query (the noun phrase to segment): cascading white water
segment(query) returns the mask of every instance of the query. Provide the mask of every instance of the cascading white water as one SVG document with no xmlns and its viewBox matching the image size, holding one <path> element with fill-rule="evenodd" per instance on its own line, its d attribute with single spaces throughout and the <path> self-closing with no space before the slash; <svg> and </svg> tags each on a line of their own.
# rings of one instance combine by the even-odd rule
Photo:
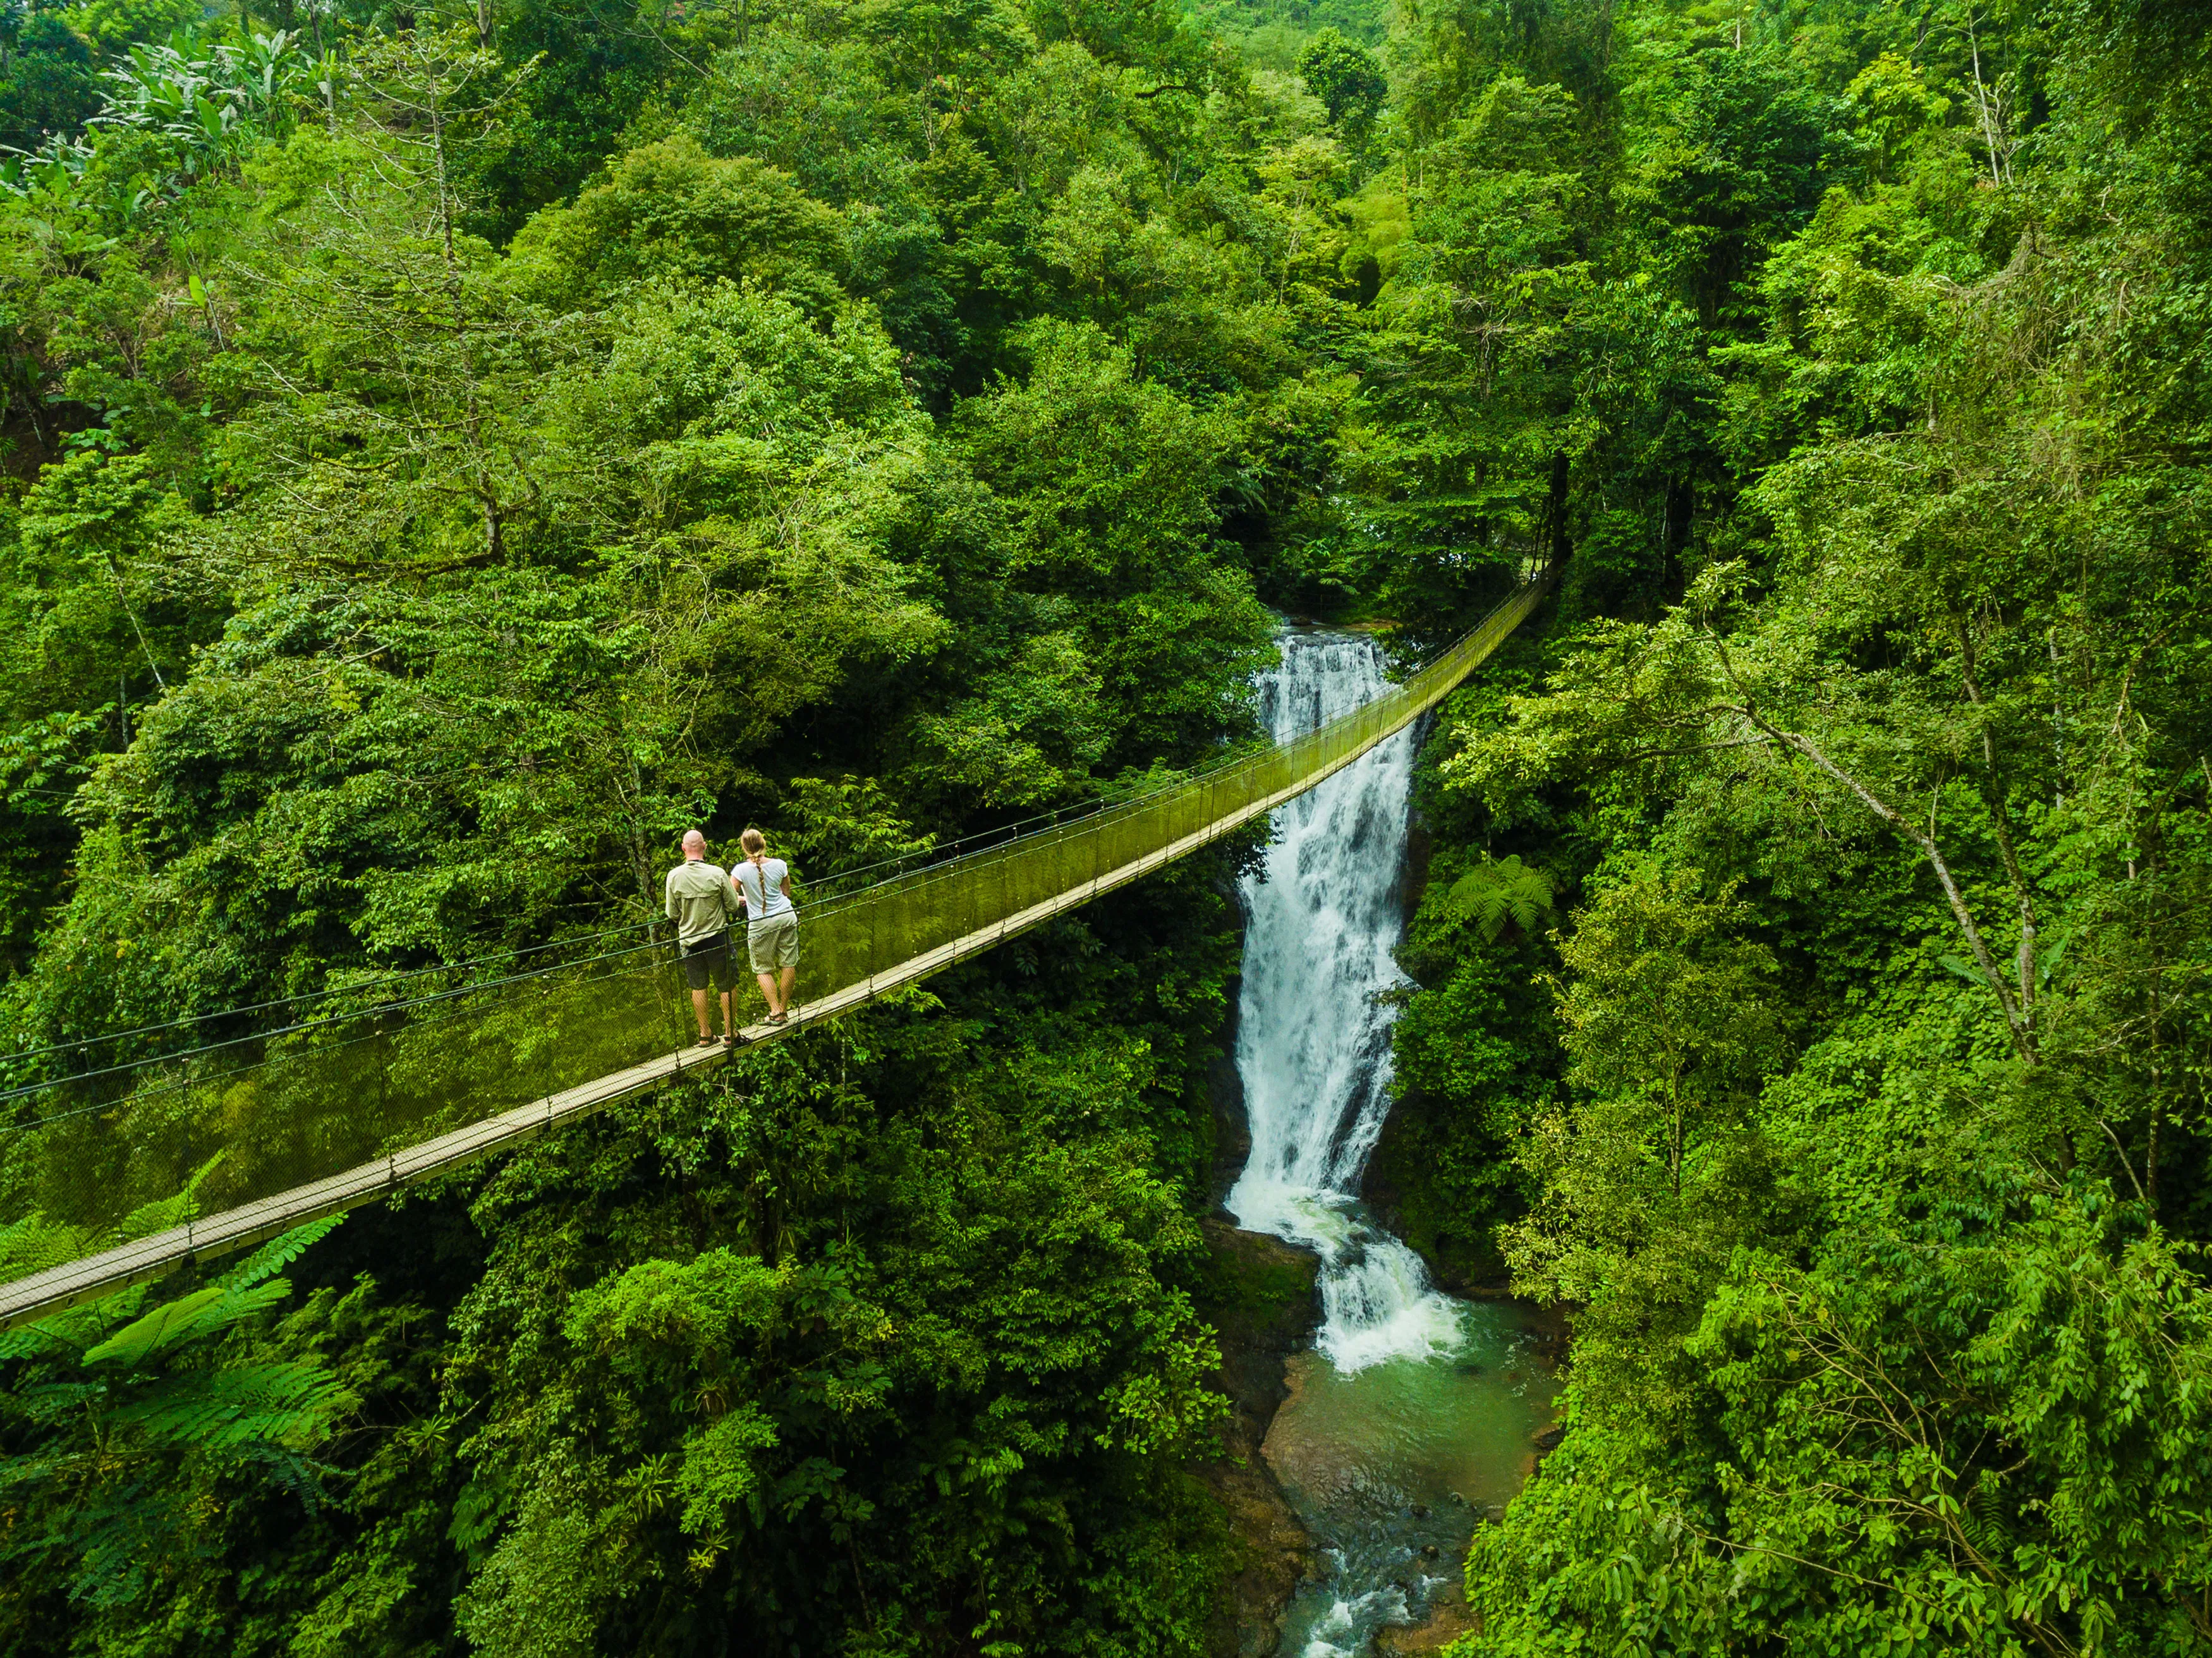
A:
<svg viewBox="0 0 2212 1658">
<path fill-rule="evenodd" d="M 1462 1338 L 1460 1304 L 1432 1289 L 1421 1260 L 1401 1242 L 1364 1220 L 1354 1208 L 1359 1181 L 1389 1106 L 1391 1009 L 1377 995 L 1405 983 L 1392 957 L 1405 925 L 1401 896 L 1416 738 L 1408 729 L 1279 811 L 1262 872 L 1243 884 L 1247 919 L 1237 1055 L 1252 1142 L 1246 1166 L 1226 1202 L 1240 1225 L 1314 1250 L 1320 1257 L 1323 1321 L 1316 1345 L 1339 1371 L 1453 1350 Z M 1291 738 L 1370 700 L 1385 688 L 1377 646 L 1358 636 L 1291 632 L 1283 636 L 1280 665 L 1259 682 L 1261 715 L 1277 740 Z"/>
</svg>

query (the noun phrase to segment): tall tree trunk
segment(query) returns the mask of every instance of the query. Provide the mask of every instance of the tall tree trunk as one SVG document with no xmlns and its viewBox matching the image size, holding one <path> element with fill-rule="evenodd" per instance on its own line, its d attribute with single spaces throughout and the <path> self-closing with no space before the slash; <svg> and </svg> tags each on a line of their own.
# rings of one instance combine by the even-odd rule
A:
<svg viewBox="0 0 2212 1658">
<path fill-rule="evenodd" d="M 1571 546 L 1567 529 L 1567 513 L 1570 477 L 1569 459 L 1564 449 L 1554 452 L 1551 467 L 1547 506 L 1548 531 L 1547 559 L 1553 574 L 1561 569 L 1569 554 Z"/>
<path fill-rule="evenodd" d="M 1680 578 L 1695 513 L 1695 485 L 1687 479 L 1669 480 L 1664 496 L 1662 530 L 1662 545 L 1668 578 L 1672 581 Z"/>
</svg>

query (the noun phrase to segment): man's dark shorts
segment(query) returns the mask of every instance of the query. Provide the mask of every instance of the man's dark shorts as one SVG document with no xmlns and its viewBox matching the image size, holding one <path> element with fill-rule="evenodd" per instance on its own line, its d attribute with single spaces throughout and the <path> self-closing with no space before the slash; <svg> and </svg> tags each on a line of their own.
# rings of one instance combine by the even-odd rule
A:
<svg viewBox="0 0 2212 1658">
<path fill-rule="evenodd" d="M 737 987 L 738 971 L 729 932 L 726 932 L 685 950 L 682 955 L 688 987 L 693 991 L 708 989 L 710 976 L 714 988 L 726 993 Z"/>
</svg>

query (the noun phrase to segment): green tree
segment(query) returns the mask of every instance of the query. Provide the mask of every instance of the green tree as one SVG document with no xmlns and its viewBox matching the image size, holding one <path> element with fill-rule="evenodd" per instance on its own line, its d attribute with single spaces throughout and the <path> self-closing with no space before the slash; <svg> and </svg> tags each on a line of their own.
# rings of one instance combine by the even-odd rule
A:
<svg viewBox="0 0 2212 1658">
<path fill-rule="evenodd" d="M 1319 31 L 1297 56 L 1297 73 L 1328 111 L 1329 120 L 1354 144 L 1364 143 L 1371 131 L 1389 89 L 1381 64 L 1370 49 L 1330 27 Z"/>
<path fill-rule="evenodd" d="M 1532 1294 L 1579 1304 L 1577 1360 L 1591 1406 L 1613 1418 L 1664 1421 L 1696 1387 L 1696 1372 L 1680 1350 L 1736 1245 L 1757 1233 L 1772 1199 L 1773 1165 L 1751 1114 L 1761 1077 L 1782 1059 L 1771 953 L 1741 934 L 1751 912 L 1727 887 L 1706 898 L 1698 871 L 1664 871 L 1644 863 L 1626 871 L 1577 913 L 1559 950 L 1564 976 L 1553 990 L 1574 1102 L 1538 1123 L 1523 1150 L 1538 1194 L 1528 1215 L 1500 1233 L 1516 1283 Z"/>
<path fill-rule="evenodd" d="M 1076 639 L 1119 726 L 1103 757 L 1113 768 L 1194 759 L 1211 734 L 1234 722 L 1238 675 L 1259 661 L 1270 627 L 1244 573 L 1224 557 L 1214 535 L 1233 434 L 1225 421 L 1133 376 L 1127 355 L 1091 330 L 1041 327 L 1032 335 L 1036 364 L 1026 384 L 966 405 L 960 428 L 961 446 L 979 475 L 1006 503 L 1015 544 L 1009 571 L 1017 586 L 1032 593 L 1067 592 L 1085 605 Z"/>
<path fill-rule="evenodd" d="M 1365 441 L 1352 451 L 1366 510 L 1388 532 L 1376 579 L 1401 614 L 1420 618 L 1419 631 L 1439 634 L 1493 600 L 1512 571 L 1533 560 L 1558 558 L 1571 543 L 1569 497 L 1574 456 L 1589 442 L 1590 418 L 1577 408 L 1572 370 L 1593 272 L 1577 246 L 1584 185 L 1572 155 L 1576 108 L 1565 90 L 1503 76 L 1447 134 L 1419 153 L 1418 180 L 1410 186 L 1411 233 L 1380 302 L 1374 367 L 1360 398 Z"/>
<path fill-rule="evenodd" d="M 1699 872 L 1642 869 L 1599 892 L 1595 902 L 1579 913 L 1559 951 L 1568 976 L 1558 993 L 1570 1081 L 1626 1107 L 1626 1123 L 1648 1122 L 1638 1136 L 1654 1138 L 1674 1196 L 1680 1195 L 1685 1155 L 1705 1133 L 1738 1121 L 1765 1068 L 1778 1057 L 1776 1023 L 1766 1003 L 1775 964 L 1765 945 L 1735 936 L 1750 920 L 1750 910 L 1724 888 L 1710 900 L 1699 896 Z"/>
<path fill-rule="evenodd" d="M 0 13 L 0 144 L 15 152 L 37 150 L 52 137 L 71 137 L 100 106 L 92 47 L 55 9 L 16 0 Z"/>
</svg>

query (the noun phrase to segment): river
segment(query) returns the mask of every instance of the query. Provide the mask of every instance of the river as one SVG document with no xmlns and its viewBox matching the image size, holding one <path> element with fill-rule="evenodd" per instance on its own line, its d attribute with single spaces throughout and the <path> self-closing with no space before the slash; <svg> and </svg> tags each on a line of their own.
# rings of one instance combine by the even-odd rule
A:
<svg viewBox="0 0 2212 1658">
<path fill-rule="evenodd" d="M 1406 984 L 1393 954 L 1404 932 L 1403 890 L 1418 732 L 1408 729 L 1279 811 L 1263 865 L 1242 887 L 1247 924 L 1236 1056 L 1252 1139 L 1246 1165 L 1225 1203 L 1241 1227 L 1277 1236 L 1318 1254 L 1322 1319 L 1312 1351 L 1291 1361 L 1291 1398 L 1278 1413 L 1263 1449 L 1292 1504 L 1322 1545 L 1324 1576 L 1297 1592 L 1278 1650 L 1287 1658 L 1334 1658 L 1367 1652 L 1379 1629 L 1419 1622 L 1454 1582 L 1480 1510 L 1504 1502 L 1523 1478 L 1532 1433 L 1550 1416 L 1553 1382 L 1521 1309 L 1462 1302 L 1435 1288 L 1419 1256 L 1360 1208 L 1360 1180 L 1389 1109 L 1392 1008 L 1382 995 Z M 1258 680 L 1261 714 L 1277 740 L 1290 738 L 1373 698 L 1385 685 L 1378 646 L 1359 635 L 1291 629 L 1283 635 L 1280 664 Z"/>
</svg>

